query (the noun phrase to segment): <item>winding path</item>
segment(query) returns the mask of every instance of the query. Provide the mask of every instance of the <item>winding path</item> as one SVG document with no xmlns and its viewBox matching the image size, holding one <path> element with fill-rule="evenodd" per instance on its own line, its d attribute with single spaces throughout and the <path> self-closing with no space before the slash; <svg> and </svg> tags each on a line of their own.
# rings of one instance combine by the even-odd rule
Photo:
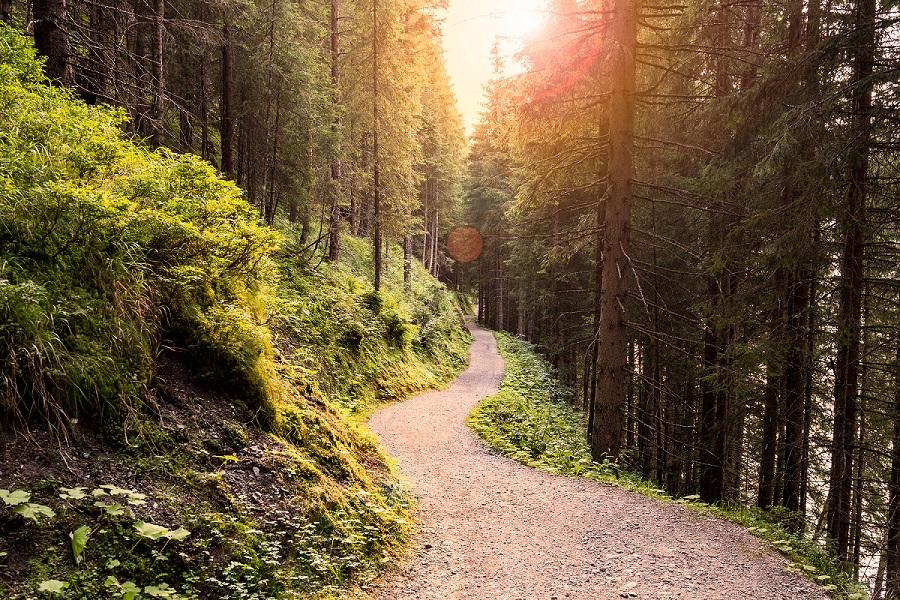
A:
<svg viewBox="0 0 900 600">
<path fill-rule="evenodd" d="M 656 502 L 608 485 L 543 473 L 490 453 L 467 428 L 464 419 L 480 398 L 497 392 L 504 366 L 491 333 L 472 326 L 474 337 L 469 368 L 448 390 L 428 393 L 377 412 L 370 422 L 420 500 L 421 529 L 416 539 L 415 553 L 401 570 L 382 579 L 371 592 L 379 599 L 503 600 L 572 599 L 597 600 L 628 598 L 777 600 L 823 599 L 828 596 L 806 580 L 785 571 L 786 561 L 765 548 L 761 542 L 737 526 L 697 514 L 676 505 Z"/>
</svg>

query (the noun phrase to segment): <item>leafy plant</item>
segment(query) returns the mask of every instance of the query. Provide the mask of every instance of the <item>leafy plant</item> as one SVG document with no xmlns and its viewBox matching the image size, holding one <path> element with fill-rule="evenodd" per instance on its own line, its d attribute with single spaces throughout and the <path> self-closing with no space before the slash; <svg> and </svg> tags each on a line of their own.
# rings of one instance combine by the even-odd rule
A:
<svg viewBox="0 0 900 600">
<path fill-rule="evenodd" d="M 80 564 L 83 560 L 82 554 L 89 539 L 91 534 L 91 529 L 87 525 L 83 525 L 78 528 L 69 534 L 72 552 L 76 563 Z"/>
</svg>

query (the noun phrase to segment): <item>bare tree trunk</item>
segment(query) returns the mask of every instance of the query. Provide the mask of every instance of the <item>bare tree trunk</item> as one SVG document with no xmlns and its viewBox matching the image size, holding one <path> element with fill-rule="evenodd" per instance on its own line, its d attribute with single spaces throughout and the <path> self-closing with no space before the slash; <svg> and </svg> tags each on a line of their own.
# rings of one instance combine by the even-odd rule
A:
<svg viewBox="0 0 900 600">
<path fill-rule="evenodd" d="M 594 429 L 594 421 L 598 410 L 597 405 L 597 378 L 599 355 L 599 334 L 601 323 L 601 294 L 603 278 L 603 228 L 604 224 L 605 200 L 601 198 L 596 217 L 597 232 L 595 238 L 594 308 L 593 317 L 593 338 L 592 342 L 590 396 L 588 402 L 588 416 L 587 439 L 590 444 Z"/>
<path fill-rule="evenodd" d="M 372 16 L 373 20 L 372 39 L 373 61 L 373 80 L 372 84 L 373 96 L 373 187 L 374 191 L 373 216 L 374 287 L 376 292 L 380 291 L 382 276 L 382 246 L 381 201 L 379 154 L 379 90 L 378 17 L 378 0 L 372 0 Z"/>
<path fill-rule="evenodd" d="M 429 235 L 429 189 L 430 179 L 426 176 L 423 193 L 423 227 L 422 250 L 422 264 L 427 268 L 426 252 L 427 254 Z"/>
<path fill-rule="evenodd" d="M 275 100 L 275 115 L 272 135 L 270 167 L 268 177 L 269 182 L 268 193 L 269 191 L 266 209 L 266 221 L 268 225 L 273 226 L 277 212 L 278 198 L 278 187 L 277 183 L 279 142 L 281 123 L 281 91 L 278 85 Z"/>
<path fill-rule="evenodd" d="M 12 24 L 12 16 L 11 12 L 12 4 L 12 0 L 0 0 L 0 20 L 8 24 Z"/>
<path fill-rule="evenodd" d="M 527 280 L 522 276 L 519 281 L 519 296 L 517 306 L 517 325 L 516 330 L 519 337 L 524 337 L 526 324 L 526 308 L 527 286 Z"/>
<path fill-rule="evenodd" d="M 34 41 L 38 54 L 46 58 L 45 69 L 46 75 L 53 81 L 65 86 L 73 83 L 72 68 L 69 61 L 71 51 L 69 37 L 66 27 L 67 17 L 67 0 L 35 0 L 33 4 L 34 22 Z"/>
<path fill-rule="evenodd" d="M 160 146 L 164 143 L 165 127 L 165 96 L 166 92 L 164 56 L 165 40 L 165 0 L 155 0 L 154 9 L 154 71 L 155 85 L 152 115 L 153 134 L 151 141 L 154 146 Z"/>
<path fill-rule="evenodd" d="M 727 465 L 726 448 L 730 408 L 731 387 L 726 380 L 729 369 L 727 350 L 731 342 L 731 332 L 729 326 L 722 323 L 734 282 L 730 262 L 725 245 L 728 226 L 725 215 L 720 212 L 710 214 L 709 237 L 712 253 L 720 252 L 725 255 L 724 265 L 718 273 L 707 275 L 707 293 L 711 314 L 704 336 L 703 356 L 706 376 L 703 386 L 700 428 L 700 453 L 699 494 L 705 502 L 716 503 L 722 501 Z M 720 98 L 727 97 L 731 88 L 728 58 L 723 53 L 715 59 L 715 95 Z M 730 46 L 730 5 L 723 2 L 718 7 L 718 44 L 724 48 Z M 723 203 L 718 197 L 713 203 L 720 209 Z"/>
<path fill-rule="evenodd" d="M 637 33 L 637 7 L 634 0 L 615 0 L 610 32 L 617 45 L 612 57 L 612 85 L 609 108 L 609 140 L 608 185 L 605 212 L 603 284 L 601 291 L 601 317 L 599 343 L 603 351 L 599 353 L 596 407 L 597 411 L 591 434 L 591 449 L 593 460 L 618 459 L 621 449 L 624 420 L 625 382 L 627 363 L 627 331 L 625 309 L 629 287 L 626 274 L 629 270 L 627 259 L 632 200 L 633 158 L 633 133 L 635 113 L 635 57 Z"/>
<path fill-rule="evenodd" d="M 404 262 L 404 269 L 403 273 L 404 277 L 404 288 L 407 293 L 411 292 L 411 282 L 412 260 L 412 241 L 411 237 L 408 233 L 404 238 L 403 242 Z"/>
<path fill-rule="evenodd" d="M 892 598 L 900 598 L 900 331 L 895 331 L 895 358 L 893 367 L 894 375 L 893 438 L 892 442 L 890 478 L 888 486 L 889 498 L 887 517 L 886 547 L 884 552 L 886 577 L 885 581 L 887 597 Z"/>
<path fill-rule="evenodd" d="M 775 468 L 778 439 L 778 429 L 779 391 L 776 383 L 777 381 L 775 361 L 770 358 L 767 365 L 766 382 L 764 393 L 764 407 L 762 441 L 762 449 L 759 467 L 759 480 L 757 502 L 759 508 L 768 509 L 773 503 L 775 484 Z M 781 319 L 772 319 L 773 324 L 778 323 Z M 770 344 L 775 345 L 775 340 L 771 339 Z M 769 352 L 775 352 L 774 347 Z"/>
<path fill-rule="evenodd" d="M 222 35 L 223 35 L 221 67 L 222 77 L 220 108 L 221 167 L 222 172 L 231 178 L 234 174 L 234 126 L 233 101 L 233 51 L 231 39 L 230 23 L 226 17 L 223 26 Z"/>
<path fill-rule="evenodd" d="M 341 164 L 339 156 L 340 144 L 334 150 L 335 154 L 331 162 L 331 212 L 329 224 L 329 245 L 328 260 L 335 261 L 340 257 L 340 239 L 341 217 L 340 205 L 341 185 Z M 330 23 L 331 77 L 335 96 L 335 103 L 339 102 L 340 79 L 339 58 L 339 0 L 331 0 Z M 336 116 L 331 129 L 337 141 L 339 126 L 338 118 Z"/>
<path fill-rule="evenodd" d="M 864 229 L 872 120 L 873 71 L 876 39 L 875 24 L 876 0 L 857 0 L 855 31 L 853 44 L 852 106 L 853 110 L 849 157 L 849 186 L 846 203 L 841 219 L 841 230 L 844 240 L 841 264 L 835 376 L 835 398 L 833 442 L 829 483 L 829 508 L 827 518 L 827 529 L 839 557 L 848 560 L 851 492 L 853 480 L 853 447 L 856 427 L 860 349 L 862 288 L 864 279 Z"/>
<path fill-rule="evenodd" d="M 433 231 L 431 237 L 432 242 L 431 247 L 431 257 L 430 261 L 431 267 L 431 274 L 436 277 L 439 275 L 438 251 L 439 237 L 439 212 L 435 209 Z"/>
</svg>

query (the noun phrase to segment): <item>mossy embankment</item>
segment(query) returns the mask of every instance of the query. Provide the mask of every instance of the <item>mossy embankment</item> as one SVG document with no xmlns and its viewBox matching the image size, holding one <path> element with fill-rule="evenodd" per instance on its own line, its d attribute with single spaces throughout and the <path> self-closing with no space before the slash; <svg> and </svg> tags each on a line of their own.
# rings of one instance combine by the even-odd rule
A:
<svg viewBox="0 0 900 600">
<path fill-rule="evenodd" d="M 699 496 L 673 498 L 654 484 L 619 466 L 593 463 L 585 434 L 587 423 L 586 415 L 574 402 L 575 396 L 572 390 L 559 383 L 550 364 L 539 355 L 533 346 L 507 333 L 497 332 L 496 337 L 500 352 L 506 363 L 506 371 L 499 393 L 482 400 L 469 416 L 468 423 L 486 444 L 501 454 L 531 467 L 561 475 L 586 478 L 617 486 L 662 502 L 676 502 L 689 509 L 737 523 L 766 542 L 790 560 L 789 569 L 800 572 L 822 586 L 836 598 L 862 600 L 868 596 L 820 543 L 806 535 L 790 532 L 784 525 L 785 513 L 766 512 L 753 508 L 712 506 L 699 502 Z"/>
<path fill-rule="evenodd" d="M 456 297 L 419 267 L 414 270 L 411 291 L 404 290 L 397 254 L 388 261 L 385 289 L 376 295 L 370 285 L 371 260 L 365 240 L 346 239 L 342 260 L 330 265 L 306 249 L 290 224 L 264 228 L 237 188 L 200 159 L 136 145 L 120 131 L 124 116 L 114 109 L 86 106 L 67 92 L 47 85 L 27 39 L 0 25 L 0 354 L 0 596 L 7 598 L 285 598 L 334 596 L 377 573 L 402 545 L 408 528 L 408 505 L 375 441 L 353 415 L 371 406 L 447 382 L 465 365 L 468 341 Z"/>
</svg>

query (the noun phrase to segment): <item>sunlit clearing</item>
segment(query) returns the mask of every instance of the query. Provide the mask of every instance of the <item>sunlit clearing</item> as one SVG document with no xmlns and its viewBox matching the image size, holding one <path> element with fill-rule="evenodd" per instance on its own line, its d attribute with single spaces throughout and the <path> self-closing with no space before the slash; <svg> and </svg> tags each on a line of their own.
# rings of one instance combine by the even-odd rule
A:
<svg viewBox="0 0 900 600">
<path fill-rule="evenodd" d="M 525 38 L 536 32 L 542 25 L 544 18 L 544 9 L 542 0 L 515 0 L 514 5 L 502 14 L 499 34 L 503 37 L 520 39 Z"/>
</svg>

